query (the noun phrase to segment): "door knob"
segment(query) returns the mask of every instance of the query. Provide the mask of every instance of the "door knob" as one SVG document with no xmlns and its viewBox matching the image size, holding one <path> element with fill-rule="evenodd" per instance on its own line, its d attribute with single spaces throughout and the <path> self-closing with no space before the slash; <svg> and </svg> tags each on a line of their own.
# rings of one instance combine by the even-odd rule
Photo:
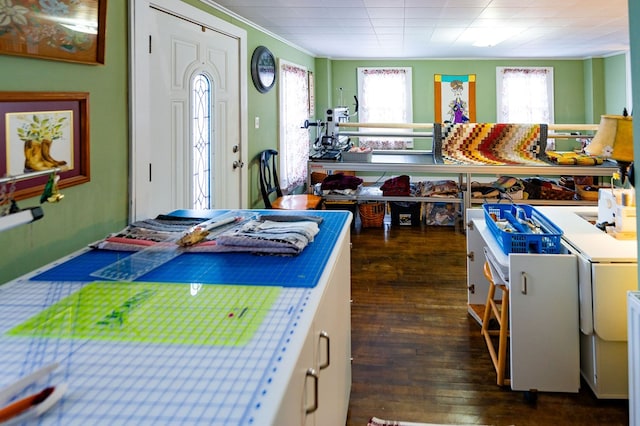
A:
<svg viewBox="0 0 640 426">
<path fill-rule="evenodd" d="M 244 165 L 245 164 L 241 161 L 236 160 L 236 161 L 233 162 L 233 169 L 242 168 Z"/>
</svg>

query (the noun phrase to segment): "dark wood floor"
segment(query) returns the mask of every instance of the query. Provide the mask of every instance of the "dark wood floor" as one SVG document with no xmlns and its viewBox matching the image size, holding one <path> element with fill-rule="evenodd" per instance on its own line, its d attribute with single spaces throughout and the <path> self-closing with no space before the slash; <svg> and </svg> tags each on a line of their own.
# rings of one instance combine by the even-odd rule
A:
<svg viewBox="0 0 640 426">
<path fill-rule="evenodd" d="M 387 420 L 453 424 L 520 425 L 628 425 L 628 406 L 626 400 L 597 400 L 584 382 L 579 394 L 538 393 L 534 403 L 526 400 L 524 393 L 497 386 L 495 373 L 477 322 L 467 314 L 466 299 L 465 236 L 451 227 L 392 227 L 360 229 L 352 230 L 352 332 L 353 380 L 347 426 L 365 426 L 372 415 Z"/>
</svg>

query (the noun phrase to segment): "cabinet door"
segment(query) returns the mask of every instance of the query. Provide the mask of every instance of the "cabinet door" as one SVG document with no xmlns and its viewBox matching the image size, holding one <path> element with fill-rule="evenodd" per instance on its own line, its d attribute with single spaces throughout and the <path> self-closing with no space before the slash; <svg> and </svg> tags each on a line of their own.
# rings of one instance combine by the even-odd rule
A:
<svg viewBox="0 0 640 426">
<path fill-rule="evenodd" d="M 628 355 L 629 398 L 629 425 L 635 425 L 640 424 L 640 293 L 636 291 L 628 293 Z"/>
<path fill-rule="evenodd" d="M 579 327 L 577 269 L 577 258 L 573 255 L 523 254 L 510 254 L 510 310 L 511 386 L 513 390 L 534 390 L 554 392 L 578 392 L 580 384 Z"/>
<path fill-rule="evenodd" d="M 314 426 L 314 414 L 307 415 L 306 409 L 312 406 L 315 396 L 313 378 L 307 375 L 308 370 L 314 366 L 315 338 L 315 333 L 311 330 L 308 331 L 303 348 L 298 357 L 296 364 L 284 395 L 274 424 L 286 426 Z"/>
<path fill-rule="evenodd" d="M 478 219 L 474 221 L 470 219 L 469 225 L 467 227 L 467 283 L 468 305 L 485 305 L 489 286 L 488 282 L 484 276 L 483 272 L 483 268 L 485 260 L 484 248 L 486 244 L 480 232 L 478 221 L 482 221 L 485 219 Z M 467 213 L 469 217 L 473 214 L 468 210 Z"/>
<path fill-rule="evenodd" d="M 317 314 L 314 321 L 314 326 L 316 334 L 316 368 L 319 376 L 318 401 L 318 409 L 315 414 L 315 424 L 319 426 L 324 425 L 340 425 L 346 422 L 351 385 L 351 312 L 350 248 L 350 244 L 347 240 L 340 249 L 337 260 Z"/>
<path fill-rule="evenodd" d="M 627 341 L 626 295 L 628 291 L 637 290 L 637 264 L 633 263 L 621 264 L 612 263 L 608 264 L 599 263 L 593 265 L 593 323 L 595 333 L 602 339 L 608 341 Z"/>
</svg>

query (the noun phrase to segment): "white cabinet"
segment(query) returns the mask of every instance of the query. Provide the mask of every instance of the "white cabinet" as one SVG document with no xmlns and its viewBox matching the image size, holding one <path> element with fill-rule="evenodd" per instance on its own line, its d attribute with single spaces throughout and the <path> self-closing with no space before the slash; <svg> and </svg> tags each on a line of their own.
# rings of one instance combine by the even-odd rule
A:
<svg viewBox="0 0 640 426">
<path fill-rule="evenodd" d="M 592 219 L 597 216 L 597 209 L 583 207 L 565 208 L 544 208 L 546 215 L 564 231 L 563 238 L 578 259 L 578 279 L 580 295 L 581 371 L 583 377 L 598 398 L 606 398 L 619 399 L 628 397 L 627 337 L 626 298 L 627 290 L 637 290 L 637 240 L 620 240 L 599 230 L 584 218 Z"/>
<path fill-rule="evenodd" d="M 629 425 L 634 426 L 640 425 L 640 291 L 628 292 L 628 348 L 629 390 Z"/>
<path fill-rule="evenodd" d="M 317 286 L 309 300 L 309 304 L 317 304 L 317 308 L 294 369 L 291 374 L 285 395 L 282 399 L 274 425 L 309 426 L 338 425 L 346 422 L 351 385 L 351 370 L 350 249 L 348 233 L 346 238 L 338 242 L 339 248 L 329 261 L 321 282 L 326 279 L 326 286 Z"/>
<path fill-rule="evenodd" d="M 318 377 L 318 393 L 317 400 L 318 408 L 315 414 L 315 425 L 319 426 L 328 425 L 341 425 L 346 421 L 351 387 L 351 350 L 350 269 L 350 245 L 347 241 L 341 249 L 328 286 L 323 297 L 321 305 L 314 320 L 314 324 L 316 347 L 316 362 Z"/>
<path fill-rule="evenodd" d="M 577 256 L 581 264 L 580 273 L 581 292 L 590 303 L 582 303 L 584 307 L 581 311 L 581 362 L 582 374 L 598 398 L 628 398 L 627 346 L 627 323 L 625 301 L 627 291 L 637 289 L 637 265 L 633 263 L 592 263 L 581 254 Z"/>
<path fill-rule="evenodd" d="M 568 254 L 504 254 L 485 224 L 483 209 L 471 209 L 466 211 L 468 216 L 468 298 L 470 313 L 478 319 L 486 301 L 488 285 L 481 272 L 485 261 L 484 248 L 490 253 L 497 271 L 501 272 L 500 280 L 509 286 L 509 319 L 510 335 L 509 344 L 511 389 L 524 391 L 578 392 L 580 384 L 579 355 L 577 264 L 575 256 Z"/>
<path fill-rule="evenodd" d="M 637 263 L 621 261 L 622 262 L 598 261 L 588 257 L 588 254 L 577 249 L 572 249 L 578 258 L 580 291 L 580 335 L 582 375 L 598 398 L 627 398 L 628 392 L 627 353 L 627 317 L 625 308 L 627 291 L 637 289 Z"/>
<path fill-rule="evenodd" d="M 511 387 L 515 390 L 527 390 L 531 389 L 554 392 L 577 392 L 580 386 L 579 365 L 578 300 L 578 292 L 575 285 L 576 261 L 574 257 L 569 255 L 529 254 L 511 254 L 509 258 L 510 312 Z"/>
<path fill-rule="evenodd" d="M 575 335 L 579 337 L 580 373 L 598 398 L 626 398 L 628 394 L 626 296 L 628 290 L 637 290 L 637 240 L 619 240 L 599 230 L 587 220 L 598 216 L 595 207 L 569 207 L 537 207 L 541 212 L 563 231 L 563 246 L 567 254 L 555 255 L 512 254 L 505 257 L 484 224 L 483 211 L 479 209 L 468 209 L 469 220 L 468 245 L 468 300 L 470 313 L 478 320 L 482 318 L 478 313 L 486 298 L 488 284 L 484 283 L 481 266 L 484 261 L 482 253 L 483 244 L 489 246 L 503 268 L 511 288 L 511 365 L 516 376 L 519 368 L 531 364 L 535 347 L 547 347 L 552 354 L 555 350 L 561 327 L 570 339 L 572 352 Z M 522 297 L 520 287 L 524 276 L 528 283 L 539 282 L 544 293 L 539 301 Z M 545 361 L 552 369 L 567 361 L 557 357 L 552 363 L 544 354 Z M 512 389 L 523 387 L 512 379 Z M 574 307 L 579 310 L 578 318 L 574 313 Z M 571 363 L 571 376 L 576 366 Z M 570 327 L 575 327 L 575 332 L 571 333 Z"/>
<path fill-rule="evenodd" d="M 52 408 L 48 418 L 64 424 L 120 424 L 131 420 L 130 414 L 120 415 L 121 401 L 127 400 L 128 406 L 145 406 L 146 410 L 136 414 L 137 423 L 151 424 L 162 418 L 166 424 L 247 424 L 285 426 L 345 425 L 351 387 L 351 275 L 350 214 L 342 212 L 318 212 L 324 219 L 319 235 L 301 256 L 262 258 L 245 253 L 197 254 L 197 266 L 186 255 L 169 268 L 177 278 L 144 284 L 160 289 L 163 282 L 180 283 L 184 268 L 189 281 L 211 283 L 200 286 L 184 284 L 184 291 L 153 299 L 156 310 L 167 304 L 176 315 L 211 304 L 212 321 L 189 324 L 194 337 L 192 344 L 159 339 L 139 341 L 110 334 L 108 345 L 101 337 L 73 337 L 82 344 L 69 345 L 68 331 L 42 339 L 39 335 L 12 336 L 7 332 L 42 310 L 59 303 L 89 285 L 88 274 L 103 263 L 122 258 L 120 254 L 86 248 L 1 286 L 0 312 L 12 311 L 11 315 L 0 315 L 0 365 L 15 367 L 0 369 L 0 388 L 49 362 L 60 361 L 64 366 L 65 380 L 74 384 L 74 397 Z M 82 297 L 83 312 L 100 308 L 108 312 L 121 301 L 126 304 L 127 292 L 108 285 L 98 295 L 109 300 L 106 305 L 94 303 L 95 292 Z M 165 322 L 136 318 L 127 323 L 127 327 L 152 335 L 162 335 L 166 327 Z M 246 290 L 216 292 L 210 274 L 221 278 L 222 283 L 237 274 L 241 279 L 229 281 L 247 285 Z M 210 342 L 205 338 L 211 335 L 210 324 L 218 324 L 229 337 L 228 342 Z M 184 210 L 173 214 L 179 217 L 215 217 L 220 213 Z M 185 401 L 196 391 L 206 399 L 190 400 L 187 408 L 178 410 L 172 400 Z M 251 317 L 241 324 L 233 312 L 240 305 Z M 82 396 L 98 385 L 104 398 L 86 398 Z M 265 293 L 257 286 L 282 282 L 282 287 Z M 272 302 L 262 304 L 256 299 L 267 293 L 277 295 Z M 111 360 L 98 378 L 94 373 L 94 366 Z M 135 392 L 122 393 L 124 379 L 135 386 Z M 316 286 L 293 286 L 298 279 L 307 282 L 312 279 Z M 209 299 L 194 299 L 207 294 Z M 117 360 L 108 354 L 116 352 Z M 217 320 L 224 314 L 224 323 Z"/>
</svg>

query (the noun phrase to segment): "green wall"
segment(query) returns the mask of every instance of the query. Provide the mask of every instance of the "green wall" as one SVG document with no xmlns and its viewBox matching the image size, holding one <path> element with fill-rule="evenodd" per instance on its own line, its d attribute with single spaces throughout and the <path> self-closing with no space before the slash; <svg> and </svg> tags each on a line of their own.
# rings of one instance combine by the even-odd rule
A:
<svg viewBox="0 0 640 426">
<path fill-rule="evenodd" d="M 579 60 L 536 61 L 530 60 L 431 60 L 387 61 L 343 61 L 335 60 L 332 67 L 333 88 L 342 87 L 349 95 L 357 93 L 356 80 L 356 68 L 363 66 L 408 66 L 413 68 L 413 101 L 415 122 L 434 122 L 434 74 L 461 75 L 476 74 L 476 101 L 477 122 L 494 122 L 496 118 L 496 66 L 550 66 L 554 68 L 555 88 L 555 118 L 557 123 L 582 123 L 584 119 L 584 112 L 580 106 L 585 103 L 583 61 Z"/>
<path fill-rule="evenodd" d="M 495 122 L 497 114 L 496 95 L 496 66 L 551 66 L 554 70 L 555 123 L 598 123 L 585 115 L 585 104 L 588 92 L 585 88 L 585 61 L 579 60 L 411 60 L 360 61 L 346 60 L 334 60 L 332 64 L 332 86 L 328 91 L 334 95 L 329 101 L 337 102 L 337 88 L 343 87 L 346 99 L 351 99 L 357 91 L 356 68 L 364 66 L 401 66 L 412 67 L 413 83 L 413 122 L 433 122 L 435 114 L 434 95 L 434 74 L 460 75 L 476 74 L 476 118 L 478 122 Z M 589 99 L 595 109 L 604 110 L 604 100 L 590 95 Z M 416 140 L 416 149 L 429 149 L 431 142 L 427 140 Z M 618 77 L 624 79 L 624 74 Z M 601 81 L 598 77 L 595 82 Z"/>
<path fill-rule="evenodd" d="M 597 58 L 584 60 L 584 73 L 585 109 L 585 122 L 599 123 L 601 114 L 622 114 L 624 106 L 627 106 L 627 80 L 626 55 L 621 54 L 605 58 Z"/>
<path fill-rule="evenodd" d="M 89 93 L 90 159 L 90 182 L 61 190 L 65 197 L 57 204 L 43 204 L 44 218 L 30 225 L 22 226 L 0 233 L 0 283 L 48 263 L 85 245 L 125 226 L 127 219 L 128 193 L 128 146 L 127 17 L 126 2 L 110 1 L 108 7 L 107 16 L 105 65 L 86 65 L 21 57 L 0 55 L 0 91 L 76 91 Z M 19 201 L 18 205 L 22 208 L 38 205 L 40 197 Z M 0 135 L 0 139 L 4 142 L 5 135 Z"/>
<path fill-rule="evenodd" d="M 603 74 L 605 98 L 605 114 L 622 114 L 624 109 L 627 105 L 627 97 L 626 70 L 626 55 L 617 55 L 604 59 L 604 70 Z"/>
<path fill-rule="evenodd" d="M 599 122 L 599 117 L 604 113 L 605 103 L 604 70 L 604 61 L 601 59 L 588 59 L 584 61 L 584 81 L 585 101 L 584 105 L 585 117 L 585 122 L 595 123 Z"/>
<path fill-rule="evenodd" d="M 59 204 L 43 204 L 45 216 L 42 220 L 1 233 L 0 284 L 46 264 L 124 227 L 128 217 L 129 126 L 128 115 L 128 3 L 111 1 L 108 6 L 105 65 L 94 66 L 0 55 L 0 91 L 85 91 L 90 93 L 90 160 L 91 182 L 62 190 L 65 197 Z M 351 107 L 356 89 L 356 66 L 393 65 L 414 67 L 414 121 L 432 122 L 434 113 L 433 96 L 433 73 L 464 74 L 475 73 L 477 77 L 478 121 L 495 121 L 495 67 L 501 65 L 555 66 L 556 123 L 585 123 L 587 99 L 592 97 L 594 116 L 600 116 L 609 104 L 605 96 L 594 96 L 592 87 L 606 86 L 607 91 L 619 92 L 618 82 L 625 81 L 616 58 L 608 58 L 602 63 L 603 75 L 595 73 L 586 81 L 586 61 L 411 60 L 407 61 L 351 61 L 316 58 L 277 39 L 205 5 L 198 0 L 184 1 L 245 29 L 247 33 L 247 65 L 256 46 L 266 45 L 275 56 L 305 66 L 314 73 L 316 85 L 316 118 L 324 120 L 324 111 L 339 101 L 339 87 L 343 88 L 343 102 Z M 278 87 L 265 94 L 259 93 L 253 86 L 247 66 L 248 98 L 248 158 L 253 159 L 264 148 L 277 147 Z M 250 206 L 263 207 L 259 196 L 256 162 L 249 163 Z M 18 202 L 21 207 L 37 205 L 39 200 L 35 198 Z M 260 129 L 254 129 L 254 117 L 260 117 Z M 605 72 L 608 80 L 603 82 Z M 603 60 L 589 60 L 598 63 Z"/>
</svg>

